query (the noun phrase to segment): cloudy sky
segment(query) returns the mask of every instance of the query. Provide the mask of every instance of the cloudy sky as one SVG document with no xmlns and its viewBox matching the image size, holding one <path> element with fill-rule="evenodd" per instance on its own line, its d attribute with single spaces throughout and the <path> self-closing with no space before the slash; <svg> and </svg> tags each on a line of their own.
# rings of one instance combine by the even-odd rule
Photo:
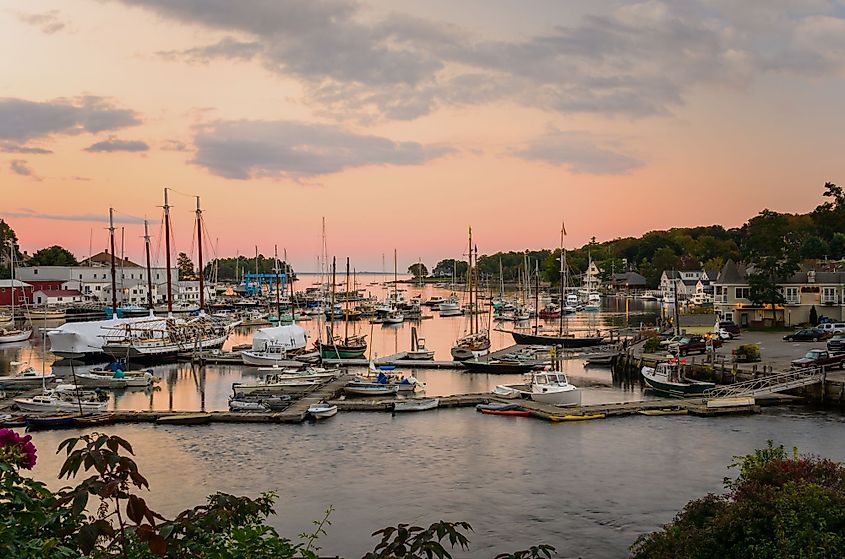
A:
<svg viewBox="0 0 845 559">
<path fill-rule="evenodd" d="M 764 207 L 782 211 L 806 211 L 818 204 L 824 181 L 844 182 L 845 1 L 711 0 L 660 2 L 526 0 L 239 0 L 1 0 L 0 9 L 0 179 L 0 215 L 13 225 L 27 251 L 59 242 L 81 256 L 106 247 L 105 222 L 110 206 L 126 232 L 126 252 L 136 257 L 142 253 L 140 218 L 160 219 L 163 186 L 171 186 L 177 250 L 192 252 L 192 195 L 201 194 L 210 236 L 219 239 L 220 254 L 272 252 L 273 243 L 286 248 L 298 269 L 316 268 L 322 216 L 326 218 L 330 253 L 351 258 L 358 269 L 381 269 L 381 255 L 398 247 L 401 265 L 459 255 L 472 224 L 481 253 L 555 245 L 562 218 L 566 220 L 569 245 L 642 233 L 654 228 L 717 223 L 734 227 Z"/>
</svg>

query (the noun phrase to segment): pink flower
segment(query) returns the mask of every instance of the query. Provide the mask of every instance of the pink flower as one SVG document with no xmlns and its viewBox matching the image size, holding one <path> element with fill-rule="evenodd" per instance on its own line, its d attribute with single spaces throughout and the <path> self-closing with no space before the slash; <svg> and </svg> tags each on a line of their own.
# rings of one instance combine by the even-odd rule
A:
<svg viewBox="0 0 845 559">
<path fill-rule="evenodd" d="M 10 429 L 0 429 L 0 450 L 4 451 L 2 454 L 12 459 L 14 463 L 20 467 L 27 469 L 32 469 L 36 463 L 36 448 L 31 442 L 31 435 L 22 436 Z"/>
</svg>

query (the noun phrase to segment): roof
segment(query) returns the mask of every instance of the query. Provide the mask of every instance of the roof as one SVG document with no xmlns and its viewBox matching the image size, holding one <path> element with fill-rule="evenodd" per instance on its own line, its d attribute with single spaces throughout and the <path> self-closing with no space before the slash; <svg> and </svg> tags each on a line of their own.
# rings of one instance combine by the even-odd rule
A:
<svg viewBox="0 0 845 559">
<path fill-rule="evenodd" d="M 612 275 L 612 283 L 617 284 L 626 284 L 630 286 L 642 286 L 646 285 L 647 281 L 645 277 L 635 272 L 626 272 L 622 273 L 617 273 Z"/>
<path fill-rule="evenodd" d="M 25 287 L 32 287 L 31 285 L 20 280 L 16 279 L 15 280 L 8 279 L 0 280 L 0 288 L 9 288 L 13 287 L 13 281 L 14 281 L 14 287 L 18 288 Z"/>
<path fill-rule="evenodd" d="M 80 296 L 83 294 L 78 290 L 65 290 L 37 290 L 36 293 L 41 293 L 51 298 L 54 297 L 67 297 Z"/>
<path fill-rule="evenodd" d="M 746 283 L 745 268 L 743 265 L 735 263 L 732 259 L 728 259 L 725 263 L 717 278 L 716 283 L 723 284 L 742 284 Z"/>
<path fill-rule="evenodd" d="M 666 278 L 671 280 L 674 279 L 680 279 L 680 272 L 676 270 L 664 270 L 663 273 L 666 277 Z"/>
<path fill-rule="evenodd" d="M 107 251 L 103 251 L 80 262 L 80 266 L 110 266 L 111 262 L 111 254 Z M 141 266 L 131 261 L 126 257 L 121 261 L 120 257 L 116 256 L 116 265 L 125 267 L 136 268 L 134 267 L 140 268 Z"/>
</svg>

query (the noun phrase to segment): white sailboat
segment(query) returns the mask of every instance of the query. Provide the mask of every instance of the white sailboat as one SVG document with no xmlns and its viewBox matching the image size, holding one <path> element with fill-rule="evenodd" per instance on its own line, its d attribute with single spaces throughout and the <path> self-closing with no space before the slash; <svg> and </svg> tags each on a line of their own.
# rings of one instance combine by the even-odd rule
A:
<svg viewBox="0 0 845 559">
<path fill-rule="evenodd" d="M 15 308 L 16 288 L 15 269 L 14 265 L 15 249 L 14 243 L 10 239 L 9 243 L 10 247 L 11 289 L 11 326 L 0 329 L 0 344 L 18 342 L 26 340 L 30 338 L 33 331 L 31 325 L 27 325 L 22 328 L 16 328 L 14 323 L 15 319 Z M 24 302 L 26 299 L 24 294 Z"/>
</svg>

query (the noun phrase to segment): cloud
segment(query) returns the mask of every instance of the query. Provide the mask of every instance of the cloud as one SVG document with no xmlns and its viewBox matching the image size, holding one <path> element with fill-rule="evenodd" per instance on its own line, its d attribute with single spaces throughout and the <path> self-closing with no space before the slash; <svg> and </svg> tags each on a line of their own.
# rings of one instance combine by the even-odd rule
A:
<svg viewBox="0 0 845 559">
<path fill-rule="evenodd" d="M 14 159 L 10 161 L 10 170 L 14 173 L 21 176 L 29 177 L 35 180 L 41 180 L 34 172 L 28 164 L 26 160 Z"/>
<path fill-rule="evenodd" d="M 603 141 L 590 133 L 551 129 L 547 134 L 534 140 L 526 147 L 511 151 L 511 155 L 531 161 L 538 161 L 557 166 L 567 166 L 571 172 L 598 175 L 613 175 L 626 174 L 642 166 L 643 162 L 631 156 L 627 155 L 608 145 L 608 141 Z"/>
<path fill-rule="evenodd" d="M 0 98 L 0 139 L 23 142 L 36 138 L 41 138 L 59 134 L 70 135 L 86 132 L 91 133 L 120 129 L 141 122 L 132 110 L 115 107 L 112 102 L 102 97 L 85 96 L 72 99 L 59 99 L 47 102 L 39 102 L 16 98 Z"/>
<path fill-rule="evenodd" d="M 17 16 L 19 20 L 32 26 L 36 27 L 46 34 L 52 34 L 66 28 L 66 24 L 60 19 L 58 10 L 52 10 L 42 13 L 27 14 L 25 13 L 18 13 Z"/>
<path fill-rule="evenodd" d="M 194 141 L 197 151 L 193 163 L 206 168 L 212 173 L 230 179 L 245 179 L 257 177 L 290 178 L 295 180 L 338 172 L 346 169 L 371 165 L 417 165 L 451 152 L 444 146 L 427 146 L 414 142 L 399 142 L 381 137 L 354 133 L 336 126 L 287 121 L 225 121 L 212 124 L 198 130 Z"/>
<path fill-rule="evenodd" d="M 166 57 L 205 63 L 216 58 L 259 62 L 270 72 L 302 82 L 307 100 L 335 116 L 364 120 L 374 118 L 413 119 L 440 108 L 505 100 L 557 113 L 596 113 L 634 117 L 665 114 L 681 104 L 694 87 L 704 85 L 743 87 L 766 70 L 823 76 L 845 69 L 841 43 L 843 20 L 829 2 L 692 0 L 684 2 L 634 1 L 595 7 L 599 12 L 565 24 L 556 22 L 550 12 L 549 27 L 533 36 L 507 40 L 482 38 L 457 26 L 396 13 L 375 20 L 359 3 L 336 0 L 246 0 L 236 3 L 175 0 L 115 0 L 131 6 L 140 7 L 171 20 L 229 34 L 217 43 L 164 53 Z"/>
<path fill-rule="evenodd" d="M 190 151 L 189 146 L 185 143 L 180 141 L 174 140 L 166 140 L 161 146 L 161 150 L 168 151 L 185 152 Z"/>
<path fill-rule="evenodd" d="M 21 219 L 40 219 L 62 221 L 85 222 L 108 222 L 108 213 L 101 214 L 56 214 L 37 212 L 29 208 L 19 208 L 16 210 L 3 212 L 5 216 Z M 115 212 L 114 219 L 114 223 L 129 224 L 143 224 L 145 219 Z M 158 223 L 158 220 L 148 220 L 149 224 Z"/>
<path fill-rule="evenodd" d="M 22 145 L 9 142 L 0 142 L 0 152 L 8 153 L 29 154 L 52 154 L 54 151 L 38 147 Z"/>
<path fill-rule="evenodd" d="M 92 153 L 115 152 L 143 152 L 149 150 L 149 145 L 143 141 L 131 140 L 123 140 L 111 137 L 107 140 L 97 142 L 83 149 Z"/>
</svg>

